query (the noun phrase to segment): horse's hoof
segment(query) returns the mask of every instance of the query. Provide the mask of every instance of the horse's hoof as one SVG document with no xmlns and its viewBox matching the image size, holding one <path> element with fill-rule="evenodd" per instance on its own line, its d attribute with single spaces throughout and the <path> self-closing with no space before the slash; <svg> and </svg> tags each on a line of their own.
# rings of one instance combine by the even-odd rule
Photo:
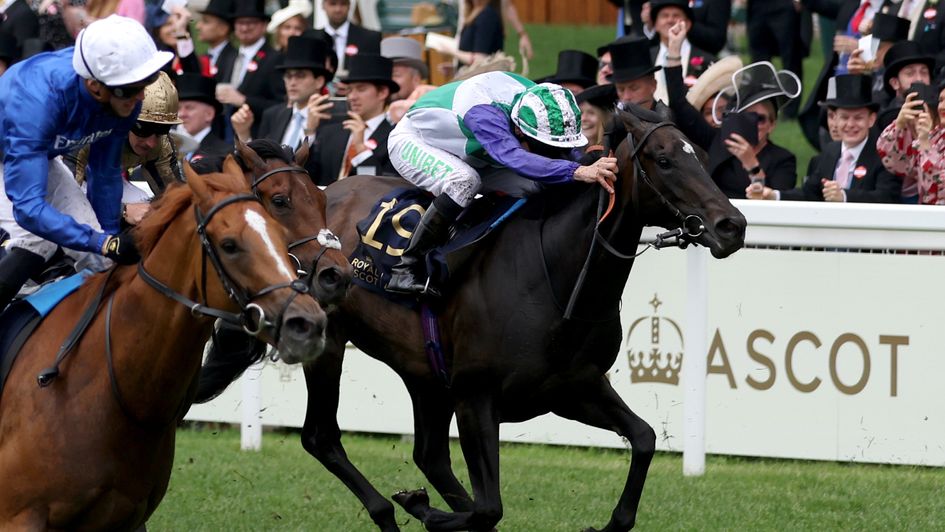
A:
<svg viewBox="0 0 945 532">
<path fill-rule="evenodd" d="M 430 508 L 429 497 L 424 487 L 413 491 L 401 491 L 393 495 L 393 500 L 402 506 L 408 513 L 421 520 Z"/>
</svg>

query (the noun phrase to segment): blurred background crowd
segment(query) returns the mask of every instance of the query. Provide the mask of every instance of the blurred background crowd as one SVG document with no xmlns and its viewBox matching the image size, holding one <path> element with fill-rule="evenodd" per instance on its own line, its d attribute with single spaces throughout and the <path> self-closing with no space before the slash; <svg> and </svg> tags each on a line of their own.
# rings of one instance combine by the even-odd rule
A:
<svg viewBox="0 0 945 532">
<path fill-rule="evenodd" d="M 729 197 L 749 199 L 944 204 L 945 144 L 945 2 L 920 0 L 591 0 L 585 4 L 552 0 L 43 0 L 8 0 L 0 4 L 0 71 L 37 53 L 72 46 L 79 31 L 93 21 L 115 13 L 139 20 L 151 33 L 159 48 L 176 54 L 165 75 L 147 93 L 139 123 L 127 145 L 126 171 L 143 175 L 156 192 L 179 175 L 178 161 L 217 157 L 232 150 L 233 140 L 268 139 L 292 147 L 307 143 L 312 151 L 306 167 L 317 184 L 324 185 L 353 174 L 393 174 L 386 147 L 388 134 L 417 98 L 436 86 L 492 70 L 516 71 L 533 79 L 558 83 L 574 92 L 582 111 L 582 128 L 592 146 L 603 144 L 610 110 L 627 102 L 653 109 L 660 101 L 671 109 L 674 122 L 703 151 L 710 175 Z M 135 198 L 129 198 L 128 220 L 133 222 Z M 72 162 L 81 180 L 80 156 Z"/>
</svg>

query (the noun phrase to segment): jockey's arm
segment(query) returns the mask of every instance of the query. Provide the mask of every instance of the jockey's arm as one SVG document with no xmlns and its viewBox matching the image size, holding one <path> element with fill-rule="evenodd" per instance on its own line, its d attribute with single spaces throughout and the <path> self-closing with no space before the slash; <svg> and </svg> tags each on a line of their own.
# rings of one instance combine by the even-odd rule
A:
<svg viewBox="0 0 945 532">
<path fill-rule="evenodd" d="M 121 201 L 123 189 L 123 183 L 121 175 L 121 158 L 123 146 L 127 141 L 129 130 L 120 128 L 116 128 L 110 135 L 92 144 L 89 159 L 89 173 L 87 177 L 87 195 L 99 222 L 104 232 L 109 235 L 116 234 L 120 231 L 121 209 Z"/>
<path fill-rule="evenodd" d="M 46 201 L 49 166 L 47 147 L 55 136 L 47 137 L 33 137 L 41 140 L 27 140 L 23 137 L 16 138 L 16 131 L 6 131 L 3 144 L 4 158 L 3 176 L 6 193 L 12 203 L 14 219 L 23 228 L 45 239 L 65 247 L 78 250 L 99 253 L 106 238 L 105 234 L 96 231 L 87 225 L 78 223 L 71 217 L 61 213 Z"/>
<path fill-rule="evenodd" d="M 580 165 L 575 162 L 557 159 L 550 159 L 530 152 L 521 146 L 521 142 L 512 132 L 512 125 L 507 115 L 500 109 L 491 105 L 477 105 L 468 110 L 463 121 L 488 154 L 498 163 L 527 178 L 546 183 L 562 183 L 572 181 L 575 171 Z"/>
</svg>

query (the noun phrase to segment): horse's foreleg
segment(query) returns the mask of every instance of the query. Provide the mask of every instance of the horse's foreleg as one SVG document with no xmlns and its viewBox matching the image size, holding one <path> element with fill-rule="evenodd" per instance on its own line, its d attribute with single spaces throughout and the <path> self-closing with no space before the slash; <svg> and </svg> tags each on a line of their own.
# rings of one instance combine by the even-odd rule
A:
<svg viewBox="0 0 945 532">
<path fill-rule="evenodd" d="M 395 519 L 394 505 L 376 490 L 373 486 L 349 460 L 341 442 L 341 434 L 336 418 L 339 398 L 340 382 L 343 357 L 343 344 L 338 348 L 331 343 L 315 362 L 305 367 L 305 376 L 308 393 L 307 410 L 301 437 L 303 447 L 352 491 L 368 511 L 372 519 L 382 531 L 395 531 L 399 529 Z"/>
<path fill-rule="evenodd" d="M 407 511 L 422 521 L 428 530 L 435 531 L 469 530 L 478 531 L 491 531 L 503 516 L 499 482 L 499 422 L 492 398 L 488 396 L 478 396 L 457 402 L 456 411 L 462 449 L 468 468 L 474 496 L 472 511 L 451 513 L 431 508 L 423 492 L 401 493 L 394 499 L 404 506 Z"/>
<path fill-rule="evenodd" d="M 410 389 L 413 406 L 415 443 L 413 455 L 415 463 L 453 511 L 471 511 L 473 507 L 472 499 L 464 487 L 455 476 L 451 466 L 449 443 L 449 429 L 453 411 L 452 400 L 443 388 L 431 391 L 428 387 L 422 390 Z"/>
<path fill-rule="evenodd" d="M 623 491 L 608 523 L 602 531 L 608 532 L 629 531 L 634 525 L 648 469 L 655 451 L 656 436 L 652 428 L 642 419 L 629 409 L 605 378 L 601 377 L 598 384 L 577 390 L 572 394 L 568 394 L 567 404 L 557 407 L 552 411 L 560 416 L 600 428 L 614 431 L 629 440 L 632 450 L 631 465 Z"/>
</svg>

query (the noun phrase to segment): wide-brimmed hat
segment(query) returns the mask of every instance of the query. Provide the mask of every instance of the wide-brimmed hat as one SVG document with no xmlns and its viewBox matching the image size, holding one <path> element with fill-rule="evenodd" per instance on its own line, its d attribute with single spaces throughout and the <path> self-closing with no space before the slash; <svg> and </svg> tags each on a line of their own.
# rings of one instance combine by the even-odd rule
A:
<svg viewBox="0 0 945 532">
<path fill-rule="evenodd" d="M 220 18 L 228 23 L 232 23 L 232 14 L 234 9 L 233 0 L 210 0 L 202 12 L 200 11 L 201 14 L 208 14 Z"/>
<path fill-rule="evenodd" d="M 423 58 L 423 46 L 417 40 L 406 37 L 387 37 L 381 41 L 380 48 L 380 55 L 391 59 L 395 65 L 403 65 L 416 69 L 422 78 L 429 78 L 429 69 Z"/>
<path fill-rule="evenodd" d="M 329 54 L 333 54 L 324 40 L 315 37 L 301 36 L 293 36 L 288 39 L 283 62 L 276 69 L 282 71 L 290 69 L 305 69 L 312 70 L 316 76 L 332 77 L 332 73 L 326 66 Z"/>
<path fill-rule="evenodd" d="M 881 41 L 885 41 L 896 42 L 908 40 L 908 34 L 911 22 L 908 19 L 879 12 L 875 14 L 873 21 L 872 37 Z"/>
<path fill-rule="evenodd" d="M 926 65 L 931 73 L 934 68 L 936 58 L 932 55 L 922 53 L 918 43 L 914 41 L 907 40 L 898 42 L 889 48 L 884 58 L 884 72 L 883 76 L 884 88 L 888 93 L 894 92 L 889 85 L 889 80 L 893 77 L 897 76 L 901 69 L 910 64 L 914 64 L 918 63 Z"/>
<path fill-rule="evenodd" d="M 676 7 L 682 10 L 690 21 L 693 19 L 693 12 L 690 6 L 690 2 L 687 0 L 650 0 L 650 19 L 655 22 L 659 11 L 666 7 Z"/>
<path fill-rule="evenodd" d="M 271 33 L 275 33 L 279 26 L 294 17 L 300 16 L 306 19 L 312 14 L 312 2 L 305 0 L 290 0 L 287 6 L 279 10 L 272 14 L 270 21 L 267 27 L 267 32 Z"/>
<path fill-rule="evenodd" d="M 572 83 L 580 86 L 584 88 L 590 87 L 596 83 L 596 76 L 598 64 L 597 58 L 585 52 L 577 50 L 561 50 L 558 55 L 557 68 L 555 73 L 543 79 L 542 81 L 559 84 L 566 83 Z"/>
<path fill-rule="evenodd" d="M 222 105 L 216 99 L 215 94 L 217 82 L 214 78 L 206 77 L 200 74 L 185 72 L 177 77 L 176 83 L 177 87 L 178 99 L 180 102 L 187 101 L 198 101 L 213 106 L 216 110 L 218 114 L 222 111 Z"/>
<path fill-rule="evenodd" d="M 613 109 L 617 102 L 617 95 L 615 86 L 611 83 L 600 85 L 595 85 L 587 88 L 574 98 L 579 105 L 586 102 L 594 106 L 608 111 Z"/>
<path fill-rule="evenodd" d="M 732 76 L 732 85 L 734 89 L 735 101 L 733 108 L 735 112 L 740 112 L 762 101 L 772 101 L 776 110 L 788 101 L 797 98 L 800 94 L 802 89 L 800 80 L 795 74 L 787 70 L 777 71 L 772 63 L 765 61 L 761 61 L 746 66 L 736 71 Z"/>
<path fill-rule="evenodd" d="M 721 59 L 714 63 L 699 76 L 695 83 L 686 94 L 687 101 L 696 109 L 701 109 L 710 98 L 723 91 L 730 94 L 734 92 L 732 84 L 732 75 L 744 66 L 741 60 L 736 54 Z"/>
<path fill-rule="evenodd" d="M 234 0 L 234 7 L 230 17 L 233 22 L 239 18 L 256 18 L 266 21 L 270 21 L 270 17 L 265 11 L 265 0 Z"/>
<path fill-rule="evenodd" d="M 348 58 L 346 66 L 347 66 L 348 75 L 340 80 L 345 83 L 364 82 L 374 83 L 388 86 L 392 93 L 398 92 L 400 88 L 399 84 L 392 80 L 393 60 L 376 54 L 359 54 Z"/>
<path fill-rule="evenodd" d="M 826 99 L 818 104 L 830 108 L 868 108 L 874 111 L 879 110 L 879 103 L 872 100 L 872 80 L 871 76 L 847 74 L 833 77 L 829 81 L 833 86 L 833 95 L 828 84 L 828 94 Z"/>
<path fill-rule="evenodd" d="M 650 54 L 649 41 L 645 39 L 634 39 L 628 41 L 615 44 L 610 47 L 613 74 L 611 80 L 615 83 L 632 81 L 653 73 L 661 69 L 663 67 L 654 65 L 653 60 Z"/>
</svg>

